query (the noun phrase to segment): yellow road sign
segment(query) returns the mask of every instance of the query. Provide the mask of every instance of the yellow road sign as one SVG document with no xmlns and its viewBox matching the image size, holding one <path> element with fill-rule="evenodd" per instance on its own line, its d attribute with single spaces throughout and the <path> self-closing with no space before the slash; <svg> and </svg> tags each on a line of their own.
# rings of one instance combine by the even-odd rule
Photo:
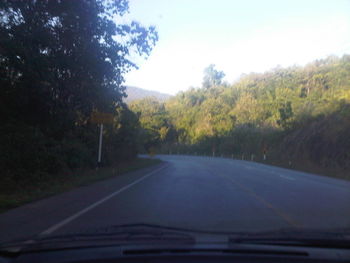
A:
<svg viewBox="0 0 350 263">
<path fill-rule="evenodd" d="M 113 114 L 109 113 L 93 112 L 91 115 L 91 122 L 99 124 L 104 124 L 113 123 Z"/>
</svg>

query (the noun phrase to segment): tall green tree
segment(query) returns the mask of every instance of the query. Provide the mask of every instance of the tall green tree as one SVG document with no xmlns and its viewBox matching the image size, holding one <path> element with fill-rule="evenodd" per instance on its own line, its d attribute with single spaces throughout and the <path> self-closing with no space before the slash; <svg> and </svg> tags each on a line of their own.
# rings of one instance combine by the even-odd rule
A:
<svg viewBox="0 0 350 263">
<path fill-rule="evenodd" d="M 158 146 L 163 142 L 170 140 L 172 133 L 172 126 L 170 125 L 170 121 L 163 103 L 154 98 L 150 97 L 135 101 L 130 104 L 130 109 L 137 114 L 139 118 L 140 124 L 143 129 L 141 133 L 143 149 L 149 152 L 151 148 Z"/>
<path fill-rule="evenodd" d="M 206 89 L 213 87 L 218 86 L 222 84 L 222 81 L 225 76 L 224 72 L 219 70 L 216 70 L 214 64 L 210 64 L 207 68 L 204 69 L 204 74 L 202 86 Z"/>
<path fill-rule="evenodd" d="M 155 27 L 146 28 L 134 21 L 129 24 L 116 24 L 115 21 L 128 12 L 128 4 L 127 0 L 115 1 L 89 0 L 70 1 L 66 0 L 45 0 L 41 1 L 29 0 L 5 0 L 0 3 L 1 18 L 0 23 L 1 36 L 0 41 L 0 65 L 3 70 L 1 78 L 1 103 L 7 118 L 11 117 L 22 120 L 31 125 L 38 125 L 45 128 L 55 123 L 61 130 L 69 128 L 80 118 L 88 117 L 92 109 L 96 108 L 102 111 L 110 111 L 114 104 L 119 104 L 124 94 L 123 81 L 123 75 L 131 68 L 136 66 L 129 58 L 131 50 L 135 50 L 141 55 L 148 55 L 157 38 Z"/>
<path fill-rule="evenodd" d="M 43 170 L 54 162 L 64 164 L 67 160 L 56 160 L 64 156 L 72 156 L 76 159 L 85 154 L 85 159 L 91 160 L 97 145 L 95 139 L 96 125 L 88 122 L 93 110 L 112 113 L 115 117 L 114 125 L 118 126 L 118 121 L 126 122 L 130 119 L 130 127 L 134 127 L 134 119 L 121 101 L 124 95 L 124 74 L 137 66 L 130 58 L 136 55 L 148 57 L 158 38 L 155 27 L 145 27 L 136 21 L 122 22 L 122 17 L 129 11 L 128 0 L 39 0 L 5 0 L 0 2 L 0 115 L 3 124 L 0 129 L 1 137 L 7 148 L 0 151 L 19 158 L 9 158 L 2 154 L 1 167 L 7 167 L 10 175 L 16 165 L 11 162 L 28 163 L 28 167 L 18 167 L 27 172 L 31 164 L 38 164 L 30 171 Z M 27 148 L 36 148 L 39 155 L 21 152 L 22 141 L 26 141 Z M 21 135 L 12 136 L 19 126 L 23 129 Z M 117 136 L 119 129 L 113 129 L 109 137 Z M 119 131 L 126 134 L 136 143 L 131 132 Z M 71 167 L 79 167 L 84 163 L 75 162 Z M 119 115 L 129 116 L 126 120 Z M 122 144 L 123 141 L 111 140 Z M 39 141 L 40 145 L 32 147 Z M 45 162 L 47 156 L 52 156 Z"/>
</svg>

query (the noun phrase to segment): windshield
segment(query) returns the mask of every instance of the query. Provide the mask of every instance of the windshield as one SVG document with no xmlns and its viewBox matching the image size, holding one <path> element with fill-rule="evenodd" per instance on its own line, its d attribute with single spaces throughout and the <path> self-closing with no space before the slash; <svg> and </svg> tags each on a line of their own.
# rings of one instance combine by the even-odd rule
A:
<svg viewBox="0 0 350 263">
<path fill-rule="evenodd" d="M 144 226 L 160 227 L 231 235 L 275 233 L 278 238 L 288 237 L 332 239 L 333 235 L 349 233 L 350 221 L 350 1 L 264 1 L 102 0 L 3 0 L 0 4 L 0 113 L 2 122 L 0 126 L 0 244 L 17 240 L 29 241 L 54 236 L 94 235 L 118 231 L 118 240 L 145 232 Z M 147 239 L 156 238 L 147 227 Z M 176 241 L 186 240 L 187 236 L 179 236 Z"/>
</svg>

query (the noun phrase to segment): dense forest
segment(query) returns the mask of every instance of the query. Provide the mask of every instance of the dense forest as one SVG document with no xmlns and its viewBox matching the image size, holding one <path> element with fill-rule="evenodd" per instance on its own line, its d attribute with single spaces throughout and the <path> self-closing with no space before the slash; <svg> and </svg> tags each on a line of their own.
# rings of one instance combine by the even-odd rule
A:
<svg viewBox="0 0 350 263">
<path fill-rule="evenodd" d="M 139 124 L 137 116 L 121 101 L 125 94 L 123 85 L 125 73 L 136 66 L 130 57 L 148 57 L 159 36 L 154 27 L 144 27 L 136 21 L 126 22 L 122 18 L 129 10 L 127 0 L 114 1 L 90 0 L 73 1 L 69 0 L 5 0 L 0 2 L 0 113 L 2 122 L 0 128 L 0 144 L 1 190 L 5 189 L 7 185 L 32 183 L 43 178 L 80 168 L 96 168 L 98 141 L 98 124 L 91 121 L 92 112 L 109 113 L 113 118 L 112 124 L 105 125 L 103 159 L 104 165 L 135 158 L 137 150 Z"/>
<path fill-rule="evenodd" d="M 248 160 L 261 161 L 323 173 L 348 174 L 350 166 L 350 55 L 340 57 L 332 56 L 317 60 L 304 66 L 294 66 L 286 68 L 278 67 L 264 73 L 254 73 L 243 75 L 234 84 L 223 83 L 224 73 L 211 65 L 205 69 L 202 87 L 189 89 L 162 103 L 156 100 L 149 98 L 133 102 L 130 107 L 139 117 L 143 130 L 141 136 L 142 146 L 141 151 L 151 152 L 174 153 L 233 157 Z"/>
</svg>

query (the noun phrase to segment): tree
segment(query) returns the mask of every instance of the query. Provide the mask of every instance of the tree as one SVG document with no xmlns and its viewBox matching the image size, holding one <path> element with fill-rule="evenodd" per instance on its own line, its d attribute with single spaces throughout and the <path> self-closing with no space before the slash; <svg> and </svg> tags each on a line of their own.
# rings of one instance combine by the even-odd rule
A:
<svg viewBox="0 0 350 263">
<path fill-rule="evenodd" d="M 294 66 L 286 68 L 279 67 L 264 73 L 251 73 L 243 76 L 236 82 L 231 85 L 220 85 L 223 74 L 216 70 L 214 65 L 210 65 L 205 72 L 203 88 L 198 89 L 192 88 L 171 98 L 164 103 L 157 102 L 150 100 L 139 103 L 136 112 L 140 112 L 140 120 L 144 128 L 153 136 L 148 138 L 149 145 L 156 146 L 164 152 L 170 152 L 208 154 L 236 154 L 242 157 L 253 154 L 259 159 L 267 148 L 270 162 L 275 157 L 281 164 L 292 156 L 299 159 L 301 155 L 304 160 L 332 165 L 337 164 L 341 167 L 349 167 L 348 149 L 349 141 L 345 133 L 349 131 L 350 105 L 350 55 L 340 58 L 333 58 L 316 61 L 304 67 Z M 306 137 L 307 144 L 303 145 Z M 328 145 L 332 147 L 327 149 Z"/>
<path fill-rule="evenodd" d="M 279 108 L 280 119 L 276 122 L 282 127 L 286 129 L 287 127 L 288 129 L 291 123 L 291 119 L 293 116 L 293 112 L 291 104 L 291 102 L 289 101 L 287 102 Z"/>
<path fill-rule="evenodd" d="M 86 119 L 94 108 L 104 111 L 111 111 L 114 104 L 120 104 L 124 91 L 122 86 L 124 73 L 136 66 L 129 58 L 131 50 L 135 50 L 139 54 L 148 55 L 157 38 L 154 27 L 144 28 L 138 23 L 133 21 L 129 24 L 115 24 L 114 19 L 123 16 L 128 10 L 128 4 L 126 0 L 117 1 L 87 0 L 74 1 L 64 0 L 45 0 L 41 1 L 29 0 L 6 0 L 1 2 L 0 7 L 1 18 L 0 61 L 1 68 L 5 69 L 1 77 L 1 104 L 6 106 L 6 116 L 19 118 L 31 125 L 38 125 L 44 128 L 51 126 L 53 119 L 56 126 L 66 129 L 73 126 L 79 116 Z"/>
<path fill-rule="evenodd" d="M 256 125 L 262 122 L 263 110 L 261 103 L 256 99 L 249 93 L 245 93 L 240 96 L 240 97 L 238 101 L 236 102 L 235 106 L 230 113 L 230 115 L 234 116 L 237 123 L 238 124 L 249 124 Z"/>
<path fill-rule="evenodd" d="M 24 131 L 20 140 L 13 139 L 4 152 L 12 151 L 16 156 L 21 150 L 21 141 L 33 142 L 37 138 L 41 140 L 43 152 L 54 160 L 60 158 L 68 152 L 73 152 L 79 156 L 85 154 L 91 161 L 96 144 L 92 137 L 95 133 L 96 126 L 88 123 L 92 110 L 114 113 L 115 121 L 130 122 L 129 127 L 135 127 L 133 113 L 117 109 L 127 109 L 122 100 L 124 95 L 123 75 L 132 68 L 138 67 L 130 58 L 135 54 L 147 57 L 158 39 L 157 33 L 154 27 L 145 27 L 134 21 L 118 24 L 114 21 L 122 21 L 121 17 L 128 12 L 128 0 L 81 0 L 77 1 L 63 0 L 5 0 L 0 2 L 0 116 L 6 129 L 1 129 L 1 139 L 10 138 L 17 127 L 22 127 Z M 41 163 L 30 171 L 45 170 L 45 164 L 29 153 L 14 165 L 10 159 L 1 159 L 1 167 L 15 167 L 19 164 L 24 163 L 24 159 L 32 160 L 32 164 Z M 117 136 L 118 131 L 114 129 L 108 137 Z M 18 167 L 27 172 L 29 168 Z M 122 144 L 126 142 L 110 139 Z M 72 145 L 77 148 L 71 151 Z M 64 166 L 65 161 L 59 162 Z M 82 166 L 81 162 L 75 166 Z"/>
<path fill-rule="evenodd" d="M 156 98 L 148 97 L 140 100 L 134 101 L 130 104 L 130 109 L 139 116 L 140 124 L 143 130 L 141 133 L 142 143 L 144 150 L 149 151 L 150 149 L 160 145 L 161 142 L 165 142 L 168 137 L 168 133 L 170 130 L 171 126 L 163 103 L 159 102 Z"/>
<path fill-rule="evenodd" d="M 204 70 L 204 74 L 202 86 L 206 89 L 213 87 L 218 86 L 222 84 L 222 81 L 225 76 L 224 72 L 223 71 L 219 71 L 215 69 L 215 65 L 213 63 L 206 68 Z"/>
</svg>

